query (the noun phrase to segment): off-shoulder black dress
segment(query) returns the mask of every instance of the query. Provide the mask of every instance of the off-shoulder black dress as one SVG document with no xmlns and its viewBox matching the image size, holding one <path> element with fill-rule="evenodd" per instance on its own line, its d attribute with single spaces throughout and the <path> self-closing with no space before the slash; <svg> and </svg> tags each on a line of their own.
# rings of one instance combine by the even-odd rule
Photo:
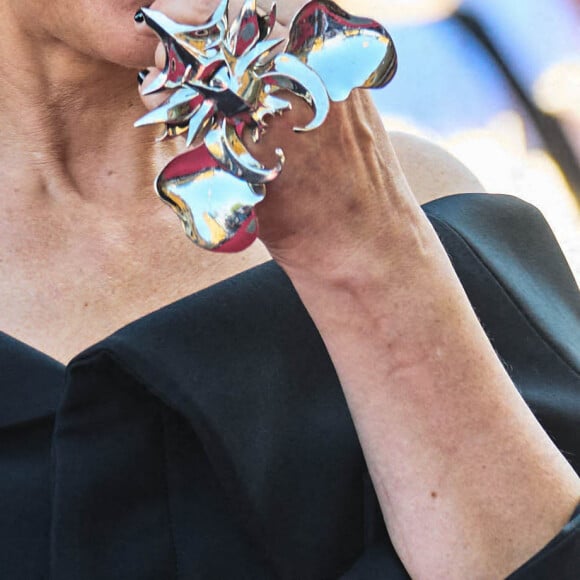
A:
<svg viewBox="0 0 580 580">
<path fill-rule="evenodd" d="M 271 262 L 170 305 L 127 326 L 81 354 L 66 367 L 6 335 L 0 335 L 0 579 L 5 580 L 127 580 L 396 579 L 408 577 L 389 541 L 351 419 L 332 365 L 317 332 L 286 276 Z M 543 219 L 533 208 L 508 196 L 449 196 L 424 207 L 443 242 L 487 332 L 511 376 L 542 424 L 578 472 L 580 461 L 580 297 L 569 270 Z M 512 578 L 578 579 L 580 575 L 580 514 L 576 514 L 557 538 Z"/>
</svg>

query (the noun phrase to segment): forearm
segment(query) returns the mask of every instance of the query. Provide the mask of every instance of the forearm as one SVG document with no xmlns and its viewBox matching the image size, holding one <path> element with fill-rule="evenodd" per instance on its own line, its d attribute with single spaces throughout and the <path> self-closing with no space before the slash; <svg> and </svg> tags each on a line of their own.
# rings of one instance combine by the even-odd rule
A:
<svg viewBox="0 0 580 580">
<path fill-rule="evenodd" d="M 338 371 L 393 541 L 413 577 L 480 577 L 504 575 L 528 558 L 557 532 L 571 512 L 579 496 L 578 480 L 531 415 L 499 363 L 473 313 L 438 240 L 414 201 L 376 112 L 365 97 L 356 92 L 344 103 L 332 103 L 325 125 L 311 133 L 294 132 L 292 127 L 308 125 L 313 111 L 302 100 L 285 95 L 293 104 L 292 111 L 271 119 L 268 130 L 256 144 L 246 135 L 246 144 L 252 156 L 273 168 L 278 161 L 275 148 L 283 146 L 287 158 L 283 173 L 268 185 L 267 197 L 256 207 L 262 240 L 278 263 L 287 271 L 321 333 Z M 292 15 L 297 3 L 284 4 Z M 183 2 L 167 2 L 177 10 Z M 191 23 L 204 22 L 198 13 Z"/>
<path fill-rule="evenodd" d="M 361 442 L 391 538 L 408 571 L 416 578 L 490 578 L 506 576 L 542 548 L 562 527 L 580 498 L 579 480 L 531 414 L 496 357 L 431 226 L 414 199 L 378 115 L 365 97 L 355 93 L 348 102 L 335 106 L 324 127 L 310 135 L 292 135 L 291 128 L 297 119 L 284 117 L 266 134 L 261 146 L 266 152 L 282 141 L 288 153 L 284 173 L 270 185 L 267 198 L 258 207 L 262 238 L 279 264 L 286 270 L 324 339 L 339 376 Z"/>
<path fill-rule="evenodd" d="M 384 215 L 397 216 L 397 222 L 384 229 L 390 235 L 354 252 L 336 268 L 287 268 L 290 276 L 323 337 L 339 374 L 393 542 L 413 578 L 502 577 L 514 570 L 550 540 L 567 520 L 580 496 L 577 477 L 532 416 L 497 359 L 429 223 L 403 193 L 393 192 L 387 203 L 398 205 Z M 330 264 L 334 248 L 328 246 L 325 261 Z M 407 228 L 399 227 L 406 218 Z"/>
</svg>

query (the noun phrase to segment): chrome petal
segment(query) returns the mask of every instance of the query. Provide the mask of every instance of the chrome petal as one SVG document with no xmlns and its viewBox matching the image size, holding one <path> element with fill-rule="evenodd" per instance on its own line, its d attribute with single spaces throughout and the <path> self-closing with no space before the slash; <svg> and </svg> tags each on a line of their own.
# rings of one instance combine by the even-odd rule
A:
<svg viewBox="0 0 580 580">
<path fill-rule="evenodd" d="M 188 87 L 174 93 L 161 105 L 140 118 L 133 126 L 138 127 L 159 123 L 176 124 L 182 124 L 187 122 L 198 110 L 204 103 L 203 95 L 193 88 Z"/>
<path fill-rule="evenodd" d="M 147 24 L 157 35 L 165 48 L 166 56 L 165 66 L 162 74 L 165 80 L 162 86 L 159 80 L 155 89 L 150 85 L 145 94 L 151 94 L 163 88 L 173 89 L 179 87 L 188 77 L 203 78 L 208 78 L 220 64 L 221 60 L 218 48 L 224 38 L 227 27 L 227 0 L 223 0 L 209 22 L 199 26 L 184 25 L 174 21 L 160 12 L 149 8 L 142 8 L 141 11 Z"/>
<path fill-rule="evenodd" d="M 252 67 L 259 61 L 263 61 L 268 62 L 271 56 L 273 49 L 283 43 L 284 39 L 276 39 L 266 40 L 261 42 L 247 53 L 241 56 L 234 65 L 234 70 L 236 74 L 243 74 L 243 72 Z"/>
<path fill-rule="evenodd" d="M 301 132 L 310 131 L 322 125 L 326 118 L 330 109 L 329 97 L 321 78 L 314 71 L 293 55 L 284 53 L 275 57 L 272 71 L 261 76 L 261 80 L 267 85 L 271 85 L 275 88 L 282 88 L 292 92 L 305 100 L 314 109 L 314 117 L 306 127 L 294 127 L 294 131 Z"/>
<path fill-rule="evenodd" d="M 165 168 L 156 181 L 156 188 L 160 197 L 173 208 L 181 220 L 186 234 L 200 247 L 216 251 L 240 251 L 251 244 L 257 236 L 257 221 L 254 206 L 264 198 L 265 190 L 264 186 L 250 184 L 237 178 L 220 168 L 202 146 L 177 157 Z"/>
<path fill-rule="evenodd" d="M 286 52 L 292 53 L 320 75 L 332 101 L 344 101 L 354 88 L 378 88 L 386 85 L 396 73 L 396 54 L 392 40 L 385 28 L 372 19 L 354 17 L 329 0 L 314 0 L 303 7 L 292 22 Z"/>
<path fill-rule="evenodd" d="M 214 103 L 210 101 L 204 101 L 203 103 L 191 118 L 189 122 L 188 132 L 186 140 L 186 146 L 189 147 L 196 141 L 209 125 L 213 118 L 214 112 Z"/>
<path fill-rule="evenodd" d="M 267 128 L 267 117 L 282 113 L 292 106 L 278 91 L 288 90 L 302 98 L 313 110 L 313 118 L 306 127 L 295 127 L 295 131 L 310 131 L 320 126 L 328 115 L 331 101 L 345 100 L 354 88 L 381 87 L 390 81 L 396 71 L 396 55 L 391 38 L 383 27 L 373 20 L 351 16 L 330 0 L 313 0 L 305 5 L 294 18 L 284 52 L 274 56 L 274 49 L 283 41 L 269 39 L 276 22 L 276 4 L 269 12 L 257 11 L 255 0 L 245 0 L 240 13 L 228 31 L 228 0 L 222 0 L 211 19 L 202 26 L 188 26 L 173 21 L 158 11 L 142 8 L 145 21 L 157 33 L 166 51 L 166 66 L 159 76 L 147 85 L 144 95 L 170 88 L 176 92 L 162 105 L 136 122 L 137 126 L 164 122 L 166 131 L 162 138 L 187 134 L 186 145 L 190 146 L 203 138 L 205 143 L 173 159 L 161 173 L 157 181 L 158 193 L 179 215 L 189 236 L 200 246 L 219 251 L 237 251 L 250 243 L 258 233 L 254 207 L 265 195 L 265 184 L 278 176 L 284 164 L 282 149 L 275 150 L 279 160 L 275 167 L 267 168 L 251 155 L 240 137 L 245 128 L 256 142 Z"/>
<path fill-rule="evenodd" d="M 276 2 L 273 2 L 270 9 L 269 13 L 263 15 L 259 15 L 260 39 L 261 40 L 269 37 L 274 27 L 276 22 L 277 12 L 277 7 Z"/>
<path fill-rule="evenodd" d="M 264 119 L 268 116 L 272 116 L 277 114 L 281 114 L 285 111 L 290 110 L 292 107 L 290 102 L 285 99 L 276 96 L 272 94 L 265 94 L 261 99 L 262 103 L 260 107 L 251 115 L 258 127 L 265 127 L 266 125 Z M 257 142 L 257 139 L 253 140 Z"/>
<path fill-rule="evenodd" d="M 246 0 L 238 16 L 231 25 L 227 37 L 227 45 L 230 52 L 237 57 L 252 49 L 260 39 L 260 24 L 259 17 L 256 10 L 256 0 Z"/>
<path fill-rule="evenodd" d="M 210 130 L 205 137 L 205 144 L 212 157 L 226 170 L 238 178 L 254 184 L 263 184 L 274 180 L 281 172 L 284 162 L 284 155 L 280 149 L 276 150 L 279 161 L 275 167 L 268 169 L 252 156 L 236 132 L 236 128 L 224 120 L 221 126 Z"/>
</svg>

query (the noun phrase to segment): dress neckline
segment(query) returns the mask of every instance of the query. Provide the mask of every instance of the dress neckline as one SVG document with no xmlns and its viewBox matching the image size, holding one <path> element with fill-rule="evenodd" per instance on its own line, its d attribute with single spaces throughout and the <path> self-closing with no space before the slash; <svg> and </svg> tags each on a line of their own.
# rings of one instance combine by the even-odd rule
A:
<svg viewBox="0 0 580 580">
<path fill-rule="evenodd" d="M 65 364 L 47 353 L 20 339 L 0 329 L 0 338 L 3 337 L 26 354 L 37 357 L 40 362 L 44 361 L 52 367 L 57 368 L 64 372 L 67 368 L 73 364 L 79 359 L 83 358 L 88 351 L 93 351 L 102 344 L 110 340 L 116 335 L 136 325 L 145 323 L 150 319 L 158 316 L 162 316 L 164 312 L 168 311 L 180 303 L 189 300 L 194 296 L 207 294 L 217 291 L 225 282 L 230 283 L 234 281 L 240 281 L 251 272 L 256 271 L 267 266 L 271 267 L 275 264 L 273 260 L 269 260 L 215 283 L 203 289 L 184 296 L 166 304 L 133 320 L 122 326 L 78 352 Z"/>
</svg>

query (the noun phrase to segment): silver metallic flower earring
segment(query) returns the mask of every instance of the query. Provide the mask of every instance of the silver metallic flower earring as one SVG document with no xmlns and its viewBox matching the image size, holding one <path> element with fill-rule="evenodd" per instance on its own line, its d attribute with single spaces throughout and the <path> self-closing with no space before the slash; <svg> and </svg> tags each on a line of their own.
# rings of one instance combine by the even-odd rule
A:
<svg viewBox="0 0 580 580">
<path fill-rule="evenodd" d="M 278 176 L 284 165 L 284 152 L 277 148 L 278 164 L 268 169 L 252 156 L 242 141 L 242 134 L 247 128 L 256 142 L 266 129 L 266 117 L 291 109 L 290 103 L 278 91 L 289 91 L 302 98 L 313 110 L 313 118 L 306 127 L 295 127 L 295 131 L 310 131 L 322 125 L 328 114 L 331 103 L 345 100 L 354 88 L 379 88 L 385 86 L 395 75 L 397 59 L 392 39 L 384 28 L 374 20 L 351 16 L 330 0 L 314 0 L 305 5 L 293 18 L 289 35 L 282 52 L 274 52 L 285 40 L 269 38 L 276 22 L 276 5 L 267 13 L 258 12 L 255 0 L 247 0 L 236 19 L 228 27 L 228 0 L 222 0 L 211 19 L 202 26 L 191 26 L 174 22 L 159 11 L 143 8 L 136 15 L 137 21 L 144 21 L 159 37 L 166 51 L 165 69 L 147 86 L 144 95 L 172 88 L 173 94 L 160 106 L 147 114 L 135 123 L 136 127 L 160 123 L 165 125 L 164 137 L 185 136 L 187 150 L 173 159 L 160 173 L 155 184 L 159 196 L 173 208 L 181 219 L 186 233 L 197 245 L 209 250 L 227 252 L 239 251 L 250 245 L 259 234 L 255 206 L 266 194 L 266 184 Z"/>
</svg>

